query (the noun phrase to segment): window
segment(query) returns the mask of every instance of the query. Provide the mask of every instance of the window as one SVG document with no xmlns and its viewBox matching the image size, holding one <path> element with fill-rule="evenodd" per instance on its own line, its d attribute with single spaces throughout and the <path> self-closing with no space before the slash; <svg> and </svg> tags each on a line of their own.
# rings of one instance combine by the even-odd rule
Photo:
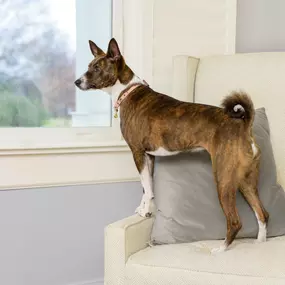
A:
<svg viewBox="0 0 285 285">
<path fill-rule="evenodd" d="M 65 145 L 82 145 L 102 141 L 109 141 L 120 140 L 118 124 L 112 119 L 112 105 L 111 98 L 102 91 L 94 91 L 84 92 L 75 87 L 74 80 L 86 70 L 88 64 L 92 58 L 89 48 L 88 40 L 90 39 L 97 43 L 102 49 L 106 49 L 109 41 L 113 35 L 112 26 L 112 0 L 0 0 L 1 7 L 0 14 L 1 18 L 0 31 L 2 40 L 0 44 L 0 130 L 1 134 L 0 148 L 53 147 Z"/>
<path fill-rule="evenodd" d="M 203 38 L 199 37 L 193 48 L 193 40 L 178 38 L 169 46 L 169 38 L 175 35 L 177 29 L 165 29 L 165 18 L 165 7 L 168 14 L 176 7 L 174 21 L 177 27 L 187 24 L 191 27 L 198 23 L 203 32 L 213 17 L 206 17 L 201 27 L 201 19 L 186 16 L 185 21 L 177 21 L 179 15 L 186 7 L 203 12 L 210 0 L 198 5 L 198 1 L 179 0 L 179 5 L 174 1 L 145 0 L 141 1 L 127 0 L 0 0 L 1 31 L 0 54 L 0 70 L 7 76 L 19 76 L 21 71 L 29 71 L 20 76 L 30 76 L 30 85 L 16 83 L 16 91 L 20 85 L 25 94 L 33 94 L 26 89 L 35 85 L 38 90 L 37 94 L 46 93 L 52 98 L 29 96 L 24 96 L 8 88 L 0 96 L 21 95 L 21 99 L 12 97 L 31 109 L 16 113 L 13 125 L 7 123 L 0 125 L 0 167 L 1 171 L 0 190 L 48 186 L 125 181 L 133 181 L 139 178 L 130 150 L 122 139 L 118 119 L 113 119 L 110 98 L 99 91 L 83 92 L 75 89 L 73 83 L 75 78 L 83 73 L 92 57 L 87 43 L 90 38 L 102 48 L 106 49 L 110 37 L 115 37 L 128 64 L 137 75 L 144 79 L 155 89 L 159 91 L 161 86 L 168 85 L 171 81 L 171 57 L 178 54 L 210 51 Z M 220 45 L 215 38 L 216 47 L 225 47 L 225 53 L 234 48 L 236 9 L 236 1 L 224 0 L 218 5 L 212 7 L 220 16 L 215 18 L 219 24 L 222 20 L 221 33 L 226 30 L 226 36 L 221 38 Z M 32 114 L 40 114 L 39 110 L 43 110 L 41 121 L 32 125 Z M 41 26 L 50 31 L 44 35 L 41 30 L 36 29 L 34 25 Z M 50 58 L 51 50 L 56 54 L 60 54 L 55 61 Z M 21 47 L 13 57 L 8 55 L 16 50 L 21 43 Z M 211 37 L 206 39 L 210 47 L 213 42 Z M 31 76 L 30 68 L 37 68 L 36 72 Z M 51 79 L 47 81 L 44 76 L 52 74 Z M 54 92 L 47 93 L 53 85 Z M 59 39 L 55 48 L 54 38 Z M 2 66 L 9 63 L 9 68 Z M 62 67 L 54 69 L 54 65 Z M 220 13 L 221 8 L 226 14 Z M 162 50 L 166 56 L 162 57 Z M 18 68 L 23 65 L 27 68 Z"/>
</svg>

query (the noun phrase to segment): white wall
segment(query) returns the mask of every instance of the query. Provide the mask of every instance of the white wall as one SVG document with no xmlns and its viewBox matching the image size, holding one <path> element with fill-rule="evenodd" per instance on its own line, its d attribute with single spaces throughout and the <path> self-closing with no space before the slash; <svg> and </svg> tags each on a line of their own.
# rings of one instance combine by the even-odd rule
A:
<svg viewBox="0 0 285 285">
<path fill-rule="evenodd" d="M 279 51 L 285 51 L 285 35 L 284 31 L 285 23 L 285 0 L 238 0 L 237 5 L 237 24 L 236 47 L 236 52 L 256 52 Z"/>
<path fill-rule="evenodd" d="M 230 17 L 235 10 L 234 0 L 230 6 L 227 0 L 201 0 L 197 1 L 181 0 L 170 1 L 160 0 L 154 0 L 153 25 L 153 88 L 163 93 L 171 94 L 172 86 L 172 57 L 176 55 L 185 54 L 199 57 L 214 54 L 234 53 L 235 21 Z"/>
<path fill-rule="evenodd" d="M 235 1 L 221 0 L 177 0 L 173 1 L 169 0 L 124 0 L 124 19 L 123 28 L 125 33 L 123 54 L 127 62 L 137 75 L 147 80 L 154 90 L 171 95 L 172 87 L 172 59 L 174 55 L 190 54 L 196 57 L 213 54 L 233 53 L 235 48 L 235 22 L 236 8 Z"/>
<path fill-rule="evenodd" d="M 37 189 L 0 191 L 0 285 L 58 285 L 85 284 L 94 285 L 96 281 L 103 279 L 103 271 L 104 229 L 105 225 L 122 218 L 133 214 L 140 201 L 142 190 L 139 183 L 118 183 L 114 184 L 107 184 L 83 186 L 49 188 Z"/>
</svg>

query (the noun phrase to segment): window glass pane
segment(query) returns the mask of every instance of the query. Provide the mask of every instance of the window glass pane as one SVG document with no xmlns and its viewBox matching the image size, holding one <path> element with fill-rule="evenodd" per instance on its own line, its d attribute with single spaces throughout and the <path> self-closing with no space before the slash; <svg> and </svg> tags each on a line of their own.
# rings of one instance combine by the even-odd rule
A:
<svg viewBox="0 0 285 285">
<path fill-rule="evenodd" d="M 112 0 L 76 0 L 76 7 L 77 37 L 76 44 L 77 48 L 76 53 L 76 75 L 78 79 L 87 69 L 89 62 L 94 58 L 90 50 L 88 41 L 91 40 L 97 44 L 103 51 L 107 51 L 108 43 L 112 36 Z M 72 115 L 73 126 L 83 126 L 87 125 L 92 126 L 111 126 L 111 100 L 110 96 L 103 92 L 98 90 L 94 91 L 83 91 L 77 88 L 76 89 L 76 111 Z"/>
<path fill-rule="evenodd" d="M 78 92 L 75 87 L 74 81 L 81 66 L 86 69 L 90 59 L 88 41 L 83 35 L 95 41 L 100 41 L 104 44 L 111 36 L 111 0 L 88 0 L 94 2 L 108 3 L 108 5 L 99 5 L 96 10 L 96 15 L 101 15 L 101 20 L 108 21 L 106 28 L 100 35 L 90 26 L 86 26 L 86 22 L 82 16 L 82 12 L 86 11 L 86 18 L 90 17 L 87 0 L 0 0 L 0 32 L 1 36 L 0 47 L 0 127 L 56 127 L 97 126 L 110 126 L 111 116 L 111 104 L 109 96 L 98 91 Z M 83 40 L 81 50 L 77 48 L 78 40 Z M 81 17 L 78 17 L 77 12 L 79 6 L 81 10 Z M 84 34 L 84 30 L 89 30 L 89 34 Z"/>
</svg>

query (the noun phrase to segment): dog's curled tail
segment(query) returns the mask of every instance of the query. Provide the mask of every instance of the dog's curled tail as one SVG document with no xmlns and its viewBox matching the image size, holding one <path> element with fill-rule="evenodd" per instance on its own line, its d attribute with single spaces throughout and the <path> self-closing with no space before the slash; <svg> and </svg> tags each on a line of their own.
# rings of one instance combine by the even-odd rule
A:
<svg viewBox="0 0 285 285">
<path fill-rule="evenodd" d="M 253 121 L 255 112 L 253 103 L 251 99 L 246 93 L 242 92 L 235 92 L 237 91 L 233 92 L 222 101 L 222 106 L 227 114 L 232 118 L 236 119 L 240 119 L 248 123 L 251 125 Z"/>
</svg>

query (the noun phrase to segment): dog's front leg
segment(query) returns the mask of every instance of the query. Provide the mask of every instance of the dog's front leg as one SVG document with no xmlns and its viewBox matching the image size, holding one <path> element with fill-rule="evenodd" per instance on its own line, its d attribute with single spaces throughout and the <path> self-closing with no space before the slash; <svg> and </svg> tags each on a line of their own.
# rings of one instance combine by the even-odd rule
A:
<svg viewBox="0 0 285 285">
<path fill-rule="evenodd" d="M 153 189 L 153 177 L 154 161 L 154 157 L 145 153 L 146 152 L 138 151 L 137 152 L 133 152 L 133 155 L 135 163 L 140 174 L 140 178 L 142 186 L 144 190 L 144 194 L 143 194 L 141 202 L 139 206 L 136 210 L 136 213 L 143 217 L 147 217 L 151 216 L 151 200 L 152 200 L 154 196 Z"/>
</svg>

